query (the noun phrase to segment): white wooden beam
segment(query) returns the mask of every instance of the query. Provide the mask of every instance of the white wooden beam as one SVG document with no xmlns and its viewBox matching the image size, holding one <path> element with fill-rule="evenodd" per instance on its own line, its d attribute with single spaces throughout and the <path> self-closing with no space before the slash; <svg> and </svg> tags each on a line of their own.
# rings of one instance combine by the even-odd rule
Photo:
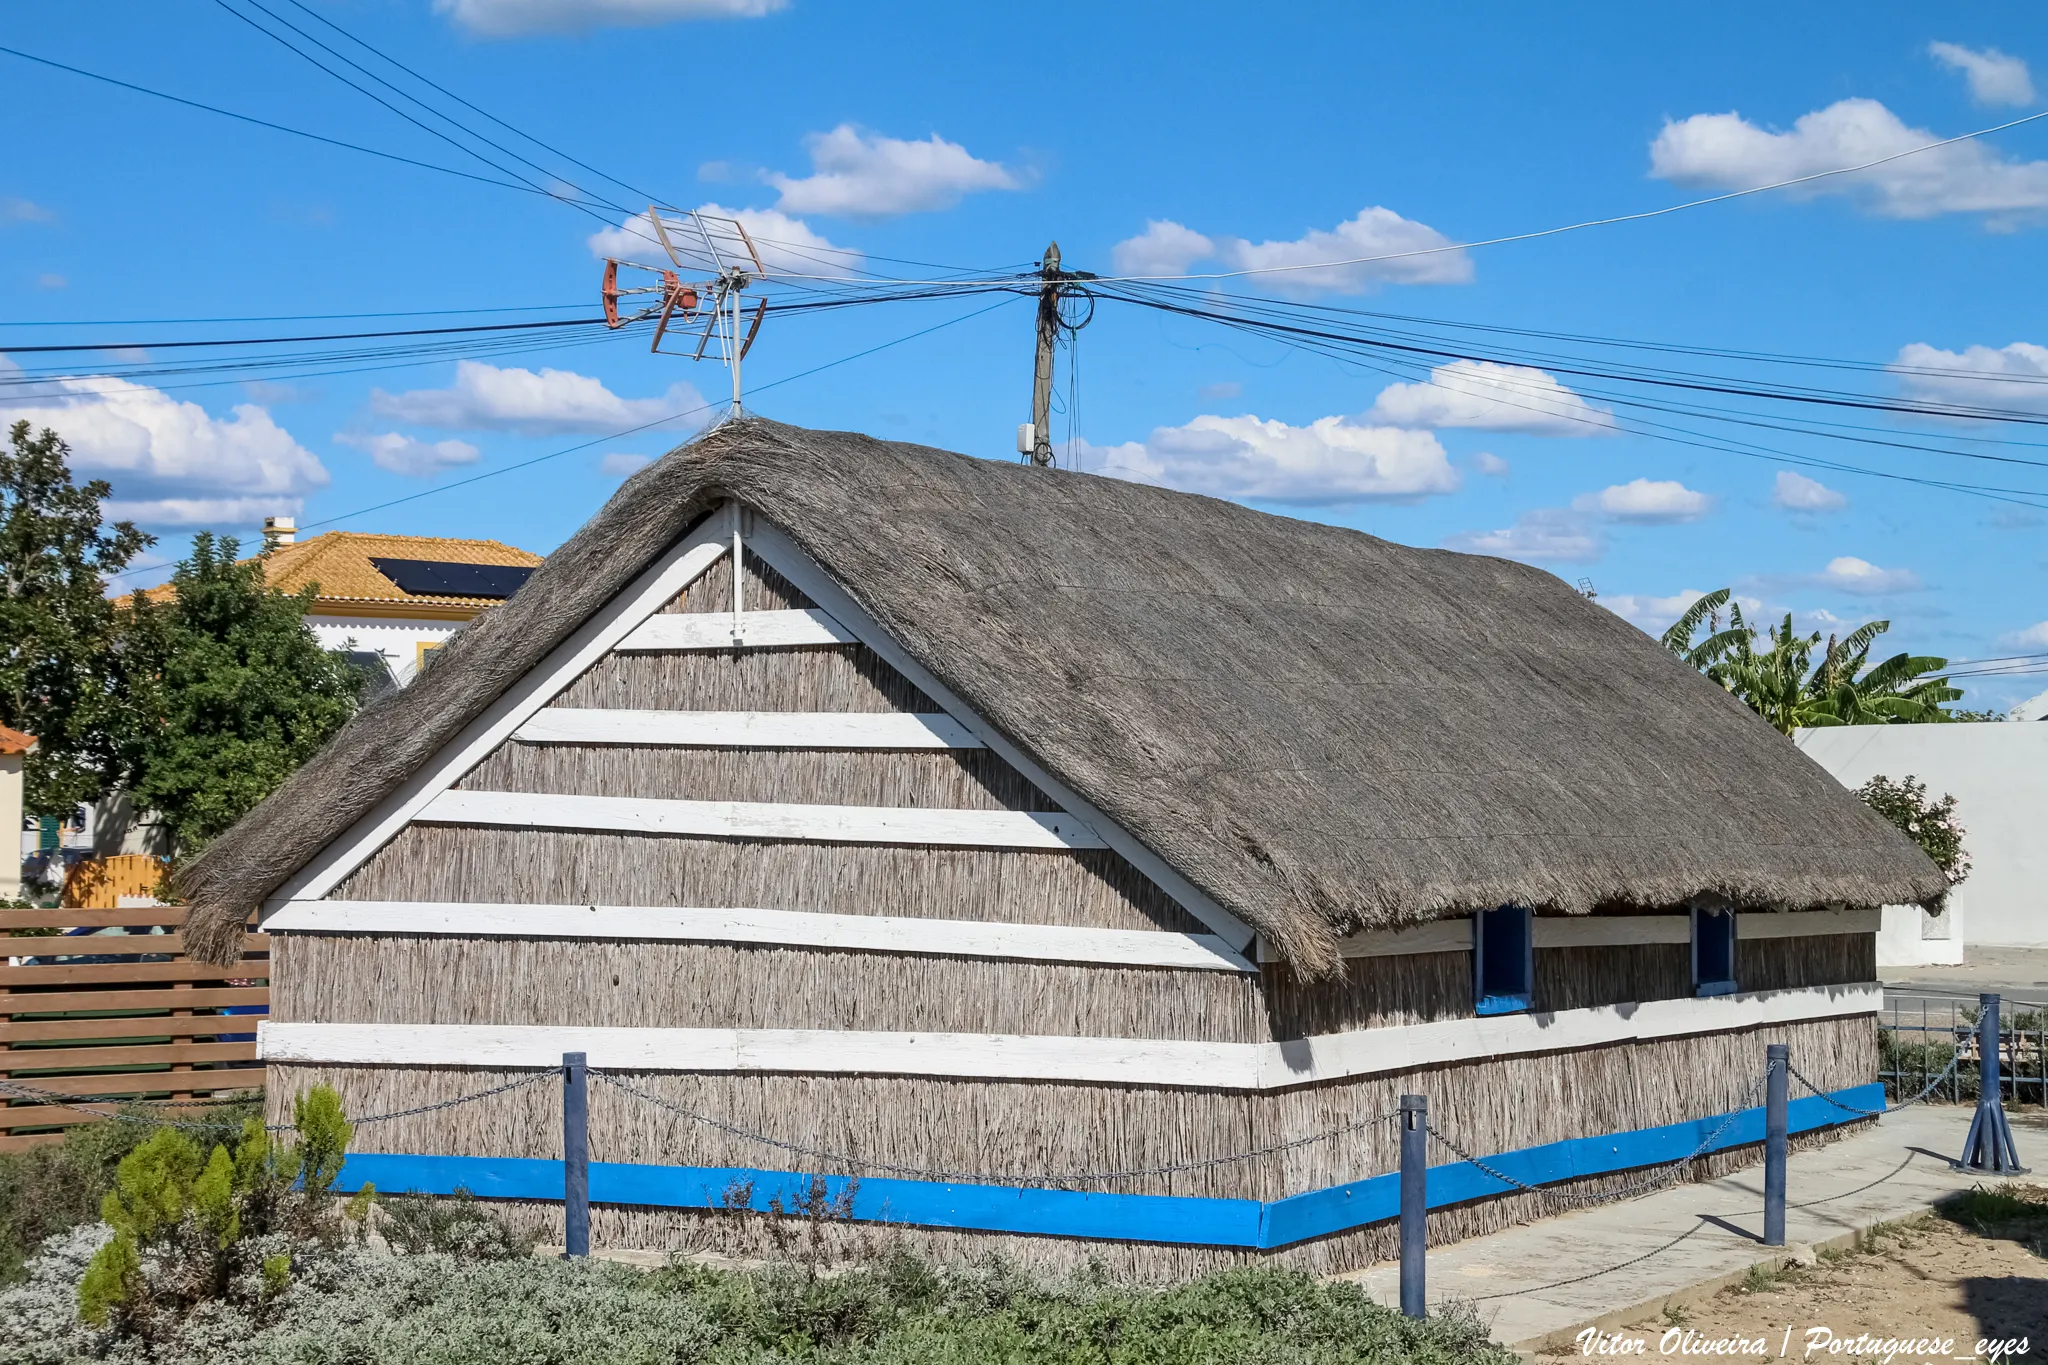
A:
<svg viewBox="0 0 2048 1365">
<path fill-rule="evenodd" d="M 848 806 L 573 795 L 457 789 L 445 791 L 426 803 L 414 817 L 418 823 L 585 830 L 814 842 L 1072 850 L 1104 847 L 1092 830 L 1066 813 L 936 808 Z"/>
<path fill-rule="evenodd" d="M 947 714 L 935 713 L 675 711 L 550 707 L 538 712 L 515 732 L 519 742 L 543 744 L 662 746 L 676 747 L 889 750 L 982 749 L 979 739 Z"/>
<path fill-rule="evenodd" d="M 1030 758 L 1018 746 L 980 718 L 873 620 L 829 574 L 767 518 L 756 518 L 751 538 L 751 549 L 928 696 L 1061 807 L 1089 824 L 1108 847 L 1117 852 L 1196 918 L 1242 954 L 1252 951 L 1256 931 L 1225 909 L 1138 840 Z"/>
<path fill-rule="evenodd" d="M 1340 950 L 1345 958 L 1355 958 L 1420 954 L 1453 951 L 1471 951 L 1473 937 L 1470 917 L 1445 920 L 1401 930 L 1370 932 L 1352 935 L 1340 941 Z"/>
<path fill-rule="evenodd" d="M 557 1067 L 564 1052 L 585 1051 L 592 1066 L 629 1071 L 903 1076 L 1046 1081 L 1259 1092 L 1478 1059 L 1551 1052 L 1871 1014 L 1882 1008 L 1882 987 L 1873 983 L 1646 1002 L 1533 1014 L 1439 1021 L 1272 1043 L 860 1031 L 261 1022 L 258 1055 L 272 1063 L 539 1069 Z"/>
<path fill-rule="evenodd" d="M 1248 973 L 1256 970 L 1213 935 L 921 918 L 801 912 L 769 909 L 320 900 L 292 902 L 264 923 L 268 932 L 720 943 Z"/>
<path fill-rule="evenodd" d="M 726 541 L 735 515 L 729 511 L 708 517 L 693 533 L 676 544 L 479 715 L 430 761 L 308 862 L 266 901 L 266 909 L 292 899 L 323 897 L 403 828 L 421 809 L 510 737 L 530 716 L 610 652 L 628 632 L 684 590 L 729 551 Z"/>
<path fill-rule="evenodd" d="M 616 648 L 628 652 L 671 652 L 793 647 L 855 643 L 855 637 L 821 610 L 746 611 L 740 618 L 740 642 L 736 647 L 736 622 L 733 612 L 679 612 L 653 614 L 626 636 Z"/>
<path fill-rule="evenodd" d="M 1877 908 L 1822 911 L 1739 913 L 1737 919 L 1737 942 L 1777 938 L 1841 934 L 1876 934 L 1880 927 L 1883 912 Z"/>
</svg>

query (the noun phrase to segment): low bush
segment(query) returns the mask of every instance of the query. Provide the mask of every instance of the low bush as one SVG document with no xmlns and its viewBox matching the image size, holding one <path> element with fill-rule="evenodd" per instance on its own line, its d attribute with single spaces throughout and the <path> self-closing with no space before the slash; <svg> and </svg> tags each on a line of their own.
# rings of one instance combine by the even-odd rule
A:
<svg viewBox="0 0 2048 1365">
<path fill-rule="evenodd" d="M 1417 1323 L 1373 1302 L 1356 1284 L 1322 1282 L 1304 1273 L 1262 1269 L 1227 1271 L 1163 1291 L 1117 1282 L 1098 1272 L 1051 1282 L 996 1262 L 970 1267 L 938 1267 L 899 1250 L 832 1275 L 795 1267 L 734 1271 L 685 1265 L 650 1273 L 611 1263 L 536 1258 L 464 1260 L 447 1253 L 406 1254 L 348 1245 L 309 1263 L 261 1314 L 221 1301 L 186 1315 L 176 1330 L 144 1350 L 135 1338 L 117 1340 L 52 1312 L 94 1251 L 60 1240 L 35 1264 L 29 1283 L 0 1295 L 0 1365 L 81 1365 L 87 1360 L 147 1361 L 152 1365 L 778 1365 L 1187 1365 L 1515 1365 L 1512 1353 L 1491 1344 L 1473 1314 L 1453 1311 Z M 61 1335 L 32 1342 L 28 1333 L 55 1328 Z"/>
<path fill-rule="evenodd" d="M 81 1124 L 68 1130 L 62 1143 L 0 1155 L 0 1285 L 14 1283 L 23 1277 L 25 1264 L 45 1239 L 99 1218 L 101 1201 L 112 1188 L 119 1163 L 155 1129 L 139 1105 L 110 1121 Z M 234 1141 L 247 1119 L 260 1113 L 260 1098 L 182 1112 L 180 1116 L 204 1125 L 194 1137 L 203 1143 Z"/>
</svg>

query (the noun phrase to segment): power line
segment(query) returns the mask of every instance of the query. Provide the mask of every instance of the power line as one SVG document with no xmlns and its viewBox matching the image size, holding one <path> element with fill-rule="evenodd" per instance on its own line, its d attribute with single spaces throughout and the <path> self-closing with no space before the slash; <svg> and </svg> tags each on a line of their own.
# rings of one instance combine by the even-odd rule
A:
<svg viewBox="0 0 2048 1365">
<path fill-rule="evenodd" d="M 587 307 L 587 301 L 558 305 L 533 305 L 480 308 L 432 309 L 377 312 L 140 319 L 11 321 L 3 325 L 14 327 L 161 326 L 236 323 L 339 320 L 474 315 L 520 312 L 558 311 Z M 0 344 L 0 353 L 9 349 Z"/>
<path fill-rule="evenodd" d="M 485 184 L 552 197 L 531 187 L 368 147 L 213 106 L 88 71 L 1 45 L 0 53 L 100 82 L 234 120 L 364 154 Z"/>
<path fill-rule="evenodd" d="M 1551 228 L 1475 241 L 1333 261 L 1247 268 L 1234 271 L 1102 277 L 1107 281 L 1220 280 L 1272 274 L 1363 265 L 1538 239 L 1589 228 L 1639 221 L 1867 170 L 1908 157 L 2048 118 L 2048 110 L 1982 129 L 1933 142 L 1850 166 L 1835 168 L 1651 210 L 1594 219 Z"/>
<path fill-rule="evenodd" d="M 232 347 L 424 336 L 487 333 L 604 325 L 607 319 L 599 317 L 436 328 L 421 328 L 352 333 L 250 338 L 79 343 L 20 347 L 0 346 L 6 354 L 71 353 L 91 351 Z"/>
</svg>

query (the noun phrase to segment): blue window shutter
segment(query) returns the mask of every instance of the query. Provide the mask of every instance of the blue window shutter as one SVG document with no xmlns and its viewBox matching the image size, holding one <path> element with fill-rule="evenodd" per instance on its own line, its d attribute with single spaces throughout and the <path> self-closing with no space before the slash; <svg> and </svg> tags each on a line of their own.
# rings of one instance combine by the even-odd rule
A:
<svg viewBox="0 0 2048 1365">
<path fill-rule="evenodd" d="M 1507 906 L 1474 914 L 1474 978 L 1475 1012 L 1481 1016 L 1526 1011 L 1533 1006 L 1533 932 L 1532 913 L 1527 907 Z"/>
<path fill-rule="evenodd" d="M 1692 927 L 1691 941 L 1692 975 L 1696 995 L 1702 997 L 1734 993 L 1737 988 L 1736 953 L 1736 916 L 1733 906 L 1715 907 L 1695 904 L 1691 909 Z"/>
</svg>

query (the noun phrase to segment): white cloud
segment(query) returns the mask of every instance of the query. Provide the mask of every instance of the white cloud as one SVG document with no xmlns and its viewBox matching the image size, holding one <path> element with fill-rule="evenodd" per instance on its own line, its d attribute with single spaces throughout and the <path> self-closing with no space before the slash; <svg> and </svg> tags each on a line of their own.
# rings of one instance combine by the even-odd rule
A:
<svg viewBox="0 0 2048 1365">
<path fill-rule="evenodd" d="M 933 135 L 919 142 L 864 133 L 850 124 L 842 124 L 828 132 L 808 135 L 805 139 L 814 173 L 801 179 L 772 171 L 762 178 L 781 193 L 776 208 L 791 214 L 815 213 L 851 217 L 880 217 L 950 208 L 969 192 L 1021 189 L 1019 177 L 1000 163 L 977 159 L 962 146 Z"/>
<path fill-rule="evenodd" d="M 2001 637 L 2001 643 L 2007 646 L 2048 649 L 2048 621 L 2042 621 L 2026 628 L 2008 633 Z"/>
<path fill-rule="evenodd" d="M 1216 244 L 1208 237 L 1171 220 L 1148 220 L 1145 232 L 1119 242 L 1112 249 L 1112 266 L 1117 274 L 1125 276 L 1181 275 L 1194 264 L 1216 255 Z"/>
<path fill-rule="evenodd" d="M 1819 575 L 1812 580 L 1815 584 L 1858 596 L 1874 596 L 1919 589 L 1923 585 L 1918 575 L 1910 569 L 1899 568 L 1891 569 L 1882 568 L 1858 557 L 1842 556 L 1831 560 Z"/>
<path fill-rule="evenodd" d="M 459 27 L 482 37 L 506 37 L 542 33 L 581 32 L 603 27 L 647 27 L 688 20 L 759 17 L 785 8 L 789 0 L 434 0 L 434 11 L 448 15 Z"/>
<path fill-rule="evenodd" d="M 1405 427 L 1466 428 L 1557 436 L 1583 436 L 1615 434 L 1612 414 L 1593 406 L 1541 369 L 1462 359 L 1433 370 L 1428 383 L 1395 383 L 1382 391 L 1366 419 Z"/>
<path fill-rule="evenodd" d="M 1321 505 L 1371 501 L 1407 502 L 1457 490 L 1461 479 L 1433 434 L 1357 424 L 1344 417 L 1324 417 L 1302 427 L 1248 416 L 1204 416 L 1181 426 L 1156 428 L 1146 441 L 1083 449 L 1078 464 L 1086 471 L 1223 497 Z"/>
<path fill-rule="evenodd" d="M 1650 148 L 1653 175 L 1675 181 L 1718 188 L 1744 189 L 1867 162 L 1933 143 L 1937 135 L 1906 124 L 1879 102 L 1853 97 L 1799 117 L 1789 132 L 1773 132 L 1745 120 L 1737 113 L 1699 115 L 1666 124 Z M 2048 162 L 2009 160 L 1979 141 L 1965 141 L 1922 152 L 1856 174 L 1835 176 L 1787 191 L 1804 196 L 1843 195 L 1879 216 L 1918 220 L 1946 213 L 1982 213 L 1992 228 L 2009 228 L 2048 209 Z"/>
<path fill-rule="evenodd" d="M 1973 101 L 1981 105 L 2027 106 L 2035 102 L 2036 94 L 2026 61 L 1993 48 L 1975 50 L 1953 43 L 1934 41 L 1928 45 L 1928 53 L 1943 65 L 1964 75 Z"/>
<path fill-rule="evenodd" d="M 1613 521 L 1644 525 L 1673 524 L 1698 520 L 1713 510 L 1715 500 L 1711 496 L 1688 488 L 1678 481 L 1639 479 L 1580 496 L 1573 501 L 1574 510 L 1594 514 Z"/>
<path fill-rule="evenodd" d="M 1512 526 L 1495 530 L 1462 532 L 1443 539 L 1442 546 L 1448 549 L 1529 561 L 1583 563 L 1595 561 L 1605 552 L 1606 542 L 1591 518 L 1571 508 L 1537 508 L 1519 515 Z"/>
<path fill-rule="evenodd" d="M 253 521 L 266 513 L 298 513 L 306 493 L 329 483 L 329 474 L 318 458 L 273 421 L 265 408 L 251 403 L 234 406 L 228 419 L 213 416 L 196 403 L 175 400 L 153 388 L 109 377 L 78 377 L 36 384 L 4 410 L 6 421 L 27 420 L 34 429 L 53 428 L 71 445 L 73 469 L 85 476 L 105 478 L 114 486 L 109 515 L 159 524 Z"/>
<path fill-rule="evenodd" d="M 1370 207 L 1331 230 L 1313 229 L 1296 239 L 1255 243 L 1236 237 L 1211 238 L 1171 221 L 1152 220 L 1143 234 L 1118 243 L 1111 253 L 1119 274 L 1178 275 L 1202 259 L 1217 258 L 1227 270 L 1274 272 L 1247 276 L 1247 284 L 1268 292 L 1301 299 L 1326 294 L 1363 295 L 1385 284 L 1463 284 L 1474 278 L 1470 256 L 1437 230 L 1382 207 Z M 1360 261 L 1356 264 L 1322 266 L 1319 262 Z M 1366 261 L 1361 258 L 1389 256 L 1396 258 Z"/>
<path fill-rule="evenodd" d="M 0 221 L 11 222 L 49 223 L 55 220 L 55 214 L 45 207 L 24 197 L 0 197 Z"/>
<path fill-rule="evenodd" d="M 1493 477 L 1506 477 L 1511 471 L 1511 465 L 1506 459 L 1490 452 L 1480 452 L 1473 456 L 1473 465 L 1482 474 Z"/>
<path fill-rule="evenodd" d="M 650 457 L 626 452 L 609 452 L 602 457 L 600 468 L 602 474 L 609 478 L 624 479 L 650 463 Z"/>
<path fill-rule="evenodd" d="M 1820 513 L 1840 510 L 1849 504 L 1847 495 L 1816 480 L 1788 470 L 1776 472 L 1772 502 L 1781 509 L 1804 513 Z"/>
<path fill-rule="evenodd" d="M 528 436 L 605 431 L 639 426 L 674 414 L 693 413 L 682 429 L 702 425 L 706 415 L 694 411 L 705 405 L 701 395 L 687 383 L 676 383 L 661 398 L 627 399 L 614 394 L 598 379 L 566 370 L 501 368 L 480 361 L 458 360 L 454 382 L 449 388 L 392 393 L 374 389 L 369 400 L 372 412 L 387 419 L 440 429 L 508 431 Z"/>
<path fill-rule="evenodd" d="M 1908 397 L 1927 402 L 2048 412 L 2048 347 L 2018 341 L 1999 349 L 1976 344 L 1959 353 L 1914 342 L 1902 348 L 1892 367 Z"/>
<path fill-rule="evenodd" d="M 68 287 L 68 278 L 61 274 L 53 272 L 44 272 L 37 275 L 35 282 L 38 288 L 46 290 L 60 290 Z"/>
<path fill-rule="evenodd" d="M 1601 605 L 1653 635 L 1659 635 L 1700 598 L 1706 595 L 1707 590 L 1687 588 L 1667 597 L 1643 594 L 1606 594 L 1598 599 Z M 1743 601 L 1746 614 L 1753 608 L 1749 601 Z"/>
<path fill-rule="evenodd" d="M 1197 397 L 1206 401 L 1237 399 L 1242 393 L 1242 384 L 1236 381 L 1219 381 L 1198 386 Z"/>
<path fill-rule="evenodd" d="M 399 474 L 414 477 L 428 477 L 446 468 L 477 462 L 480 453 L 477 447 L 463 441 L 451 439 L 431 443 L 396 432 L 379 434 L 337 433 L 334 438 L 338 443 L 356 448 L 368 454 L 377 466 Z"/>
<path fill-rule="evenodd" d="M 730 261 L 747 261 L 746 247 L 729 225 L 716 220 L 733 220 L 741 223 L 768 270 L 810 275 L 843 276 L 855 272 L 864 258 L 861 252 L 839 247 L 800 220 L 771 209 L 733 209 L 709 202 L 697 211 L 706 217 L 714 246 Z M 593 256 L 665 266 L 667 257 L 646 213 L 628 218 L 623 225 L 604 227 L 586 240 Z M 695 226 L 663 214 L 663 224 L 686 267 L 710 274 L 716 269 Z"/>
</svg>

